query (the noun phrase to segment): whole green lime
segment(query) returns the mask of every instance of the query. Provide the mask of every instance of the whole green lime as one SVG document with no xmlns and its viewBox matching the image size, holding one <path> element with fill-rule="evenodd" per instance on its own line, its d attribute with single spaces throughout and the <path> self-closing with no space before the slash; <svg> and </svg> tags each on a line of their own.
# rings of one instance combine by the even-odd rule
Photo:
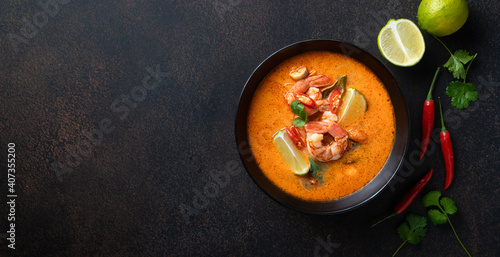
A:
<svg viewBox="0 0 500 257">
<path fill-rule="evenodd" d="M 438 37 L 450 35 L 460 29 L 465 23 L 468 17 L 468 8 L 466 0 L 423 0 L 420 4 L 418 10 L 418 23 L 421 28 L 431 34 Z"/>
</svg>

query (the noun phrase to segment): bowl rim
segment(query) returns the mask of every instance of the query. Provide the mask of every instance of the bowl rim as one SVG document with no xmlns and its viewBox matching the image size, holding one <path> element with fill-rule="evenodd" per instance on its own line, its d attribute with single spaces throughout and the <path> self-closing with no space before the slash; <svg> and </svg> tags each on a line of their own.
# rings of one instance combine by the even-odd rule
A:
<svg viewBox="0 0 500 257">
<path fill-rule="evenodd" d="M 257 186 L 271 198 L 287 208 L 304 213 L 324 215 L 342 213 L 353 210 L 369 202 L 383 191 L 395 176 L 402 165 L 409 148 L 410 122 L 408 108 L 399 85 L 390 71 L 381 61 L 365 50 L 349 43 L 331 39 L 311 39 L 293 43 L 281 48 L 270 55 L 255 68 L 246 82 L 240 94 L 235 120 L 235 137 L 240 158 L 248 174 Z M 304 53 L 314 51 L 326 51 L 340 53 L 354 59 L 363 64 L 373 72 L 379 79 L 388 93 L 394 108 L 395 122 L 395 137 L 391 151 L 383 167 L 373 179 L 360 189 L 353 193 L 338 199 L 323 201 L 309 201 L 291 195 L 283 191 L 265 176 L 258 165 L 253 155 L 248 142 L 247 126 L 248 110 L 255 92 L 264 78 L 282 62 L 294 56 Z"/>
</svg>

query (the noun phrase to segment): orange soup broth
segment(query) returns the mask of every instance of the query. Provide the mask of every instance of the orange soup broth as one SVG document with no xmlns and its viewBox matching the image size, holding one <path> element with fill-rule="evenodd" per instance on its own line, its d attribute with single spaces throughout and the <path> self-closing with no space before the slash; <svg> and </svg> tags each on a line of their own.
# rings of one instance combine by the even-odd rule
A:
<svg viewBox="0 0 500 257">
<path fill-rule="evenodd" d="M 385 163 L 393 145 L 395 129 L 394 111 L 388 94 L 383 85 L 373 72 L 357 61 L 344 55 L 330 52 L 309 52 L 289 59 L 282 63 L 265 78 L 255 93 L 249 110 L 248 125 L 248 134 L 250 146 L 258 164 L 264 174 L 276 185 L 284 191 L 296 197 L 307 200 L 322 201 L 337 199 L 348 195 L 360 189 L 375 177 Z M 323 181 L 320 186 L 309 186 L 306 177 L 293 174 L 274 145 L 272 138 L 277 131 L 285 127 L 289 127 L 294 116 L 284 97 L 289 88 L 285 84 L 295 82 L 288 73 L 293 69 L 300 66 L 305 66 L 310 70 L 315 69 L 318 73 L 326 75 L 336 80 L 343 75 L 347 75 L 346 86 L 356 88 L 365 96 L 368 106 L 364 117 L 360 120 L 355 125 L 368 135 L 368 140 L 353 150 L 347 151 L 341 159 L 321 165 L 324 170 Z M 344 164 L 348 161 L 354 161 L 350 164 Z"/>
</svg>

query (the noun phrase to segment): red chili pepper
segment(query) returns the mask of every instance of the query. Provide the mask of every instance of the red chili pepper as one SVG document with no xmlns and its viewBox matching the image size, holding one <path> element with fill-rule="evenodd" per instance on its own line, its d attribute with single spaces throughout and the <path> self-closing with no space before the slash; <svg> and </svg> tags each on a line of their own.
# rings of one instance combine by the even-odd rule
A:
<svg viewBox="0 0 500 257">
<path fill-rule="evenodd" d="M 431 86 L 426 99 L 424 103 L 422 121 L 422 138 L 420 155 L 419 160 L 422 159 L 428 147 L 434 125 L 435 111 L 434 105 L 434 101 L 432 97 L 432 93 L 437 76 L 439 72 L 439 67 L 438 67 L 431 84 Z"/>
<path fill-rule="evenodd" d="M 301 147 L 305 146 L 305 143 L 301 135 L 296 126 L 292 125 L 290 126 L 290 130 L 297 138 L 298 139 L 297 142 L 300 143 L 299 147 Z"/>
<path fill-rule="evenodd" d="M 328 101 L 329 101 L 330 109 L 331 113 L 336 114 L 336 112 L 337 112 L 341 102 L 340 95 L 341 97 L 341 90 L 339 89 L 335 89 L 330 95 Z"/>
<path fill-rule="evenodd" d="M 298 92 L 294 94 L 295 98 L 301 103 L 305 106 L 306 106 L 313 109 L 316 108 L 316 103 L 313 99 L 306 95 L 302 93 L 298 93 Z"/>
<path fill-rule="evenodd" d="M 439 98 L 439 100 L 441 120 L 442 127 L 440 135 L 441 148 L 442 150 L 445 163 L 446 173 L 446 177 L 444 189 L 446 190 L 451 184 L 453 179 L 454 173 L 454 157 L 451 140 L 450 135 L 445 126 L 442 111 L 441 102 Z"/>
<path fill-rule="evenodd" d="M 433 170 L 432 168 L 425 176 L 406 193 L 394 208 L 395 212 L 383 219 L 379 221 L 371 226 L 369 227 L 372 227 L 380 223 L 385 220 L 402 213 L 403 211 L 407 209 L 419 193 L 428 182 L 432 176 Z"/>
<path fill-rule="evenodd" d="M 412 189 L 405 194 L 405 195 L 395 207 L 395 211 L 397 214 L 401 214 L 412 202 L 427 183 L 430 179 L 432 177 L 433 169 L 431 169 Z"/>
<path fill-rule="evenodd" d="M 300 148 L 304 146 L 305 146 L 305 144 L 300 135 L 296 129 L 297 128 L 293 125 L 289 128 L 285 128 L 286 130 L 286 132 L 292 141 L 296 146 Z"/>
<path fill-rule="evenodd" d="M 294 133 L 290 130 L 287 128 L 286 127 L 286 132 L 294 144 L 297 145 L 298 139 Z"/>
</svg>

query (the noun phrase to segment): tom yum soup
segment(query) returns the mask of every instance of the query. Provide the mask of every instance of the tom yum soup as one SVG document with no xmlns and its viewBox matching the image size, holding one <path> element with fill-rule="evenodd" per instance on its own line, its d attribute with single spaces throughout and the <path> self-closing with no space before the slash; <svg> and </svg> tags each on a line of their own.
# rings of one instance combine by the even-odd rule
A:
<svg viewBox="0 0 500 257">
<path fill-rule="evenodd" d="M 383 85 L 373 72 L 361 63 L 344 55 L 330 52 L 310 52 L 293 57 L 285 61 L 275 68 L 261 83 L 253 97 L 249 111 L 248 122 L 248 133 L 249 143 L 260 169 L 270 180 L 286 193 L 305 200 L 322 201 L 337 199 L 348 195 L 360 189 L 373 179 L 385 164 L 393 145 L 395 132 L 394 110 L 388 94 Z"/>
</svg>

